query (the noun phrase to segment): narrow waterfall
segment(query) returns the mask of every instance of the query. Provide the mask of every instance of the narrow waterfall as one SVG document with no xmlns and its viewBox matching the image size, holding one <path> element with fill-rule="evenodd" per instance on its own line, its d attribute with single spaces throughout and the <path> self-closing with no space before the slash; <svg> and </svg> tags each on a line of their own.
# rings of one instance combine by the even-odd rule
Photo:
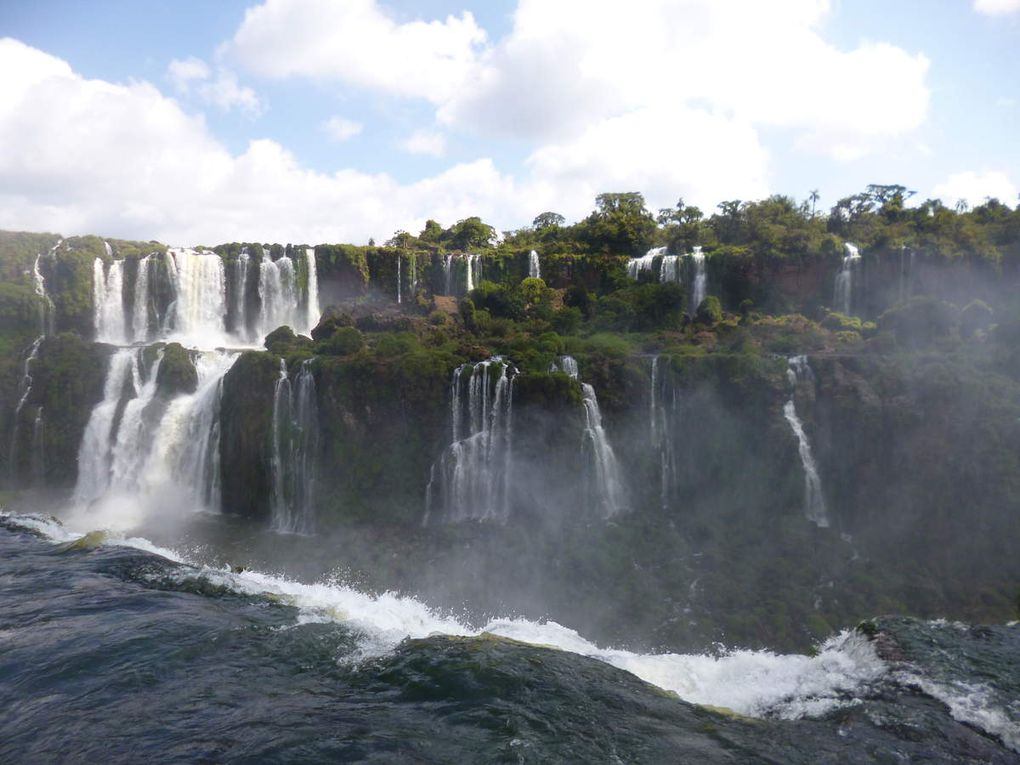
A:
<svg viewBox="0 0 1020 765">
<path fill-rule="evenodd" d="M 595 391 L 592 385 L 580 381 L 578 364 L 572 356 L 562 356 L 554 367 L 570 376 L 581 384 L 586 423 L 581 446 L 589 468 L 587 487 L 589 505 L 597 507 L 605 518 L 609 518 L 627 507 L 626 493 L 619 466 L 602 424 L 602 419 Z"/>
<path fill-rule="evenodd" d="M 443 294 L 448 296 L 453 294 L 452 280 L 453 260 L 453 256 L 448 254 L 443 257 L 443 263 L 444 285 Z"/>
<path fill-rule="evenodd" d="M 627 264 L 627 269 L 628 277 L 636 281 L 643 271 L 653 271 L 655 259 L 665 255 L 667 247 L 657 247 L 649 250 L 643 256 L 630 259 Z"/>
<path fill-rule="evenodd" d="M 465 260 L 466 280 L 466 292 L 471 292 L 481 280 L 482 276 L 482 267 L 481 256 L 477 254 L 468 254 L 464 256 Z"/>
<path fill-rule="evenodd" d="M 529 254 L 529 278 L 541 278 L 540 260 L 537 251 L 531 250 Z"/>
<path fill-rule="evenodd" d="M 273 262 L 267 253 L 263 253 L 259 268 L 259 285 L 260 307 L 258 335 L 263 337 L 277 327 L 285 325 L 295 328 L 303 327 L 308 321 L 298 323 L 296 312 L 298 301 L 296 277 L 293 261 L 286 254 Z"/>
<path fill-rule="evenodd" d="M 707 279 L 705 257 L 700 246 L 695 246 L 690 256 L 694 274 L 692 281 L 691 296 L 691 301 L 689 307 L 689 313 L 692 317 L 705 298 L 707 293 Z"/>
<path fill-rule="evenodd" d="M 793 356 L 788 361 L 787 375 L 791 388 L 791 394 L 783 409 L 784 415 L 798 441 L 798 450 L 804 474 L 804 498 L 803 503 L 805 516 L 818 527 L 825 528 L 829 527 L 829 522 L 820 478 L 809 440 L 796 411 L 795 398 L 796 388 L 800 385 L 814 385 L 814 376 L 806 356 Z"/>
<path fill-rule="evenodd" d="M 849 242 L 844 244 L 845 252 L 841 267 L 835 278 L 833 308 L 837 311 L 846 315 L 852 315 L 853 305 L 855 273 L 860 271 L 861 258 L 858 248 Z"/>
<path fill-rule="evenodd" d="M 272 488 L 271 499 L 271 523 L 274 530 L 283 533 L 312 534 L 315 530 L 315 494 L 319 440 L 319 427 L 317 395 L 310 359 L 303 362 L 293 387 L 289 379 L 285 361 L 281 359 L 280 375 L 275 386 L 270 467 Z"/>
<path fill-rule="evenodd" d="M 34 292 L 43 300 L 40 318 L 40 335 L 50 335 L 54 334 L 55 307 L 46 290 L 45 279 L 40 268 L 41 253 L 35 259 L 32 272 Z M 48 252 L 52 256 L 59 246 L 60 241 Z"/>
<path fill-rule="evenodd" d="M 452 442 L 432 468 L 426 495 L 425 523 L 432 519 L 441 519 L 448 522 L 479 521 L 507 522 L 511 511 L 510 482 L 513 461 L 512 414 L 513 382 L 518 370 L 499 356 L 476 364 L 463 364 L 454 371 L 450 388 Z"/>
<path fill-rule="evenodd" d="M 234 321 L 233 332 L 243 343 L 251 339 L 247 318 L 247 293 L 248 273 L 250 262 L 250 253 L 244 248 L 234 263 L 233 273 L 234 277 L 232 293 L 233 297 L 233 313 Z M 311 279 L 308 284 L 311 286 Z"/>
<path fill-rule="evenodd" d="M 650 373 L 649 420 L 650 442 L 653 450 L 658 456 L 660 506 L 665 510 L 673 503 L 679 472 L 678 456 L 675 439 L 680 427 L 680 403 L 669 365 L 664 370 L 659 355 L 652 356 Z"/>
<path fill-rule="evenodd" d="M 18 391 L 19 398 L 13 414 L 13 424 L 8 457 L 8 475 L 12 482 L 16 480 L 18 471 L 17 459 L 20 445 L 20 423 L 23 408 L 31 393 L 33 379 L 31 375 L 31 368 L 38 355 L 39 348 L 44 339 L 45 335 L 40 335 L 34 341 L 30 347 L 23 365 L 23 373 L 19 382 Z M 41 416 L 41 406 L 36 415 L 37 421 Z"/>
<path fill-rule="evenodd" d="M 396 257 L 396 298 L 398 305 L 402 303 L 402 287 L 401 283 L 402 275 L 401 258 L 399 254 Z"/>
<path fill-rule="evenodd" d="M 147 340 L 149 335 L 150 296 L 149 292 L 150 268 L 153 262 L 151 253 L 138 261 L 138 269 L 135 281 L 133 314 L 132 321 L 132 339 L 136 342 L 143 342 Z"/>
<path fill-rule="evenodd" d="M 304 327 L 296 327 L 294 331 L 311 336 L 311 331 L 318 325 L 321 316 L 321 310 L 318 295 L 317 263 L 314 248 L 305 248 L 306 274 L 306 319 Z"/>
<path fill-rule="evenodd" d="M 166 399 L 156 388 L 162 352 L 139 347 L 118 349 L 110 359 L 102 401 L 93 409 L 79 450 L 77 483 L 74 498 L 76 504 L 84 507 L 107 497 L 121 495 L 133 496 L 144 506 L 170 502 L 174 508 L 219 510 L 219 412 L 222 377 L 237 358 L 237 354 L 202 352 L 195 357 L 198 385 L 196 392 Z"/>
<path fill-rule="evenodd" d="M 114 260 L 106 266 L 101 258 L 95 258 L 93 266 L 93 286 L 95 338 L 99 342 L 115 344 L 124 344 L 128 342 L 127 333 L 127 324 L 124 307 L 123 294 L 123 272 L 124 260 Z"/>
</svg>

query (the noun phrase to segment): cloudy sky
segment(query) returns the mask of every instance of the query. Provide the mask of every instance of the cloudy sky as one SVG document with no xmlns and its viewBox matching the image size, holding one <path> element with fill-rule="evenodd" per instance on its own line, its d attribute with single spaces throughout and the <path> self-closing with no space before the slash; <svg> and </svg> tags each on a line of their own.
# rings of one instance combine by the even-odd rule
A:
<svg viewBox="0 0 1020 765">
<path fill-rule="evenodd" d="M 429 216 L 446 225 L 475 214 L 503 230 L 527 225 L 540 211 L 555 210 L 573 221 L 587 214 L 601 191 L 642 191 L 653 209 L 673 205 L 679 197 L 712 211 L 720 201 L 785 193 L 802 200 L 817 188 L 825 206 L 872 183 L 901 183 L 925 196 L 979 203 L 989 195 L 1016 205 L 1020 178 L 1020 0 L 505 0 L 98 0 L 0 2 L 0 228 L 151 239 L 184 245 L 242 240 L 309 242 L 383 240 L 399 229 L 418 231 Z"/>
</svg>

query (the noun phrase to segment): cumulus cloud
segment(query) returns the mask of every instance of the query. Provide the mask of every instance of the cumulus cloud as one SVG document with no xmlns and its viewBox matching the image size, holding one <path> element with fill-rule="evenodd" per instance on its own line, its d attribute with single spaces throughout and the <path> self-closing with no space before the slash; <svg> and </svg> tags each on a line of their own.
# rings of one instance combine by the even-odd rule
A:
<svg viewBox="0 0 1020 765">
<path fill-rule="evenodd" d="M 374 0 L 268 0 L 246 11 L 243 22 L 231 40 L 221 47 L 220 54 L 262 77 L 279 78 L 301 76 L 319 80 L 335 80 L 351 86 L 435 101 L 446 100 L 461 88 L 487 35 L 468 12 L 439 21 L 397 22 Z"/>
<path fill-rule="evenodd" d="M 400 228 L 418 230 L 428 216 L 453 221 L 476 213 L 502 223 L 534 214 L 530 206 L 518 210 L 513 180 L 501 174 L 488 159 L 457 165 L 438 175 L 405 185 L 388 176 L 347 170 L 327 175 L 302 167 L 292 154 L 273 140 L 253 140 L 242 154 L 232 154 L 208 132 L 204 119 L 187 115 L 175 101 L 144 81 L 121 85 L 80 77 L 66 62 L 14 40 L 0 39 L 0 192 L 0 228 L 105 234 L 189 244 L 236 240 L 291 241 L 366 241 L 370 236 L 385 237 Z"/>
<path fill-rule="evenodd" d="M 327 120 L 323 125 L 323 129 L 332 140 L 340 142 L 345 141 L 361 133 L 363 129 L 363 124 L 340 116 L 334 116 Z"/>
<path fill-rule="evenodd" d="M 220 68 L 214 73 L 207 63 L 195 56 L 180 60 L 173 59 L 168 67 L 167 76 L 176 91 L 183 95 L 195 93 L 205 102 L 225 111 L 237 108 L 251 116 L 256 116 L 264 112 L 264 106 L 252 88 L 240 85 L 236 74 L 228 69 Z"/>
<path fill-rule="evenodd" d="M 987 15 L 996 16 L 1007 15 L 1013 13 L 1020 12 L 1020 0 L 974 0 L 974 9 L 978 12 Z"/>
<path fill-rule="evenodd" d="M 989 198 L 994 198 L 1011 207 L 1017 204 L 1018 189 L 1006 173 L 1001 171 L 989 171 L 980 173 L 971 171 L 952 174 L 932 189 L 932 197 L 941 199 L 946 204 L 953 205 L 960 201 L 964 201 L 971 207 L 982 204 Z"/>
<path fill-rule="evenodd" d="M 468 13 L 441 21 L 397 23 L 376 0 L 267 0 L 250 11 L 223 53 L 255 73 L 278 78 L 304 76 L 433 102 L 441 125 L 486 135 L 503 135 L 539 143 L 557 143 L 589 131 L 593 124 L 635 111 L 662 109 L 674 104 L 735 117 L 755 127 L 774 126 L 793 130 L 799 147 L 843 159 L 857 158 L 918 127 L 926 119 L 928 59 L 884 42 L 868 42 L 844 51 L 824 40 L 820 26 L 830 9 L 829 0 L 786 0 L 781 4 L 747 0 L 633 0 L 625 6 L 581 0 L 519 0 L 507 37 L 492 44 Z"/>
<path fill-rule="evenodd" d="M 446 152 L 446 140 L 443 134 L 432 131 L 418 130 L 400 142 L 400 148 L 411 154 L 428 155 L 441 158 Z"/>
</svg>

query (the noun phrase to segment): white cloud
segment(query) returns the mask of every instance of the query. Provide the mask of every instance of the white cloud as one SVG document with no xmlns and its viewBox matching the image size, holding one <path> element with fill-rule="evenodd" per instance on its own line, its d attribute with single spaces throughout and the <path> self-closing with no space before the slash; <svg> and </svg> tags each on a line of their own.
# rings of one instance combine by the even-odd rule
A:
<svg viewBox="0 0 1020 765">
<path fill-rule="evenodd" d="M 933 188 L 932 195 L 950 206 L 963 199 L 971 207 L 982 204 L 988 198 L 994 198 L 1011 207 L 1017 204 L 1018 189 L 1006 173 L 999 171 L 989 171 L 981 173 L 968 171 L 953 174 Z"/>
<path fill-rule="evenodd" d="M 974 0 L 974 9 L 980 13 L 993 16 L 1006 15 L 1020 11 L 1020 0 Z"/>
<path fill-rule="evenodd" d="M 469 12 L 440 21 L 397 23 L 373 0 L 267 0 L 246 11 L 244 20 L 231 41 L 222 46 L 220 55 L 238 62 L 256 74 L 272 78 L 302 76 L 320 80 L 335 80 L 349 85 L 405 96 L 442 101 L 460 89 L 486 36 Z"/>
<path fill-rule="evenodd" d="M 0 228 L 61 231 L 66 234 L 89 232 L 181 243 L 211 243 L 234 239 L 295 242 L 358 241 L 389 236 L 395 229 L 420 227 L 428 216 L 451 221 L 477 213 L 503 223 L 535 213 L 514 208 L 513 183 L 486 160 L 460 165 L 418 183 L 400 184 L 386 174 L 370 174 L 349 170 L 327 175 L 303 168 L 285 148 L 270 140 L 253 141 L 242 154 L 234 155 L 210 135 L 203 119 L 187 115 L 178 104 L 147 83 L 120 85 L 79 77 L 65 62 L 14 40 L 0 39 L 0 190 Z"/>
<path fill-rule="evenodd" d="M 214 78 L 212 69 L 201 59 L 193 57 L 181 60 L 173 59 L 168 67 L 167 76 L 176 91 L 184 96 L 194 92 L 204 101 L 224 111 L 237 108 L 251 116 L 257 116 L 264 111 L 264 106 L 254 91 L 250 88 L 239 84 L 236 74 L 228 69 L 218 68 Z"/>
<path fill-rule="evenodd" d="M 333 140 L 339 142 L 345 141 L 361 133 L 363 129 L 363 125 L 358 122 L 338 116 L 334 116 L 325 122 L 322 127 L 329 137 Z"/>
<path fill-rule="evenodd" d="M 400 148 L 409 153 L 413 154 L 428 155 L 441 158 L 446 152 L 446 140 L 443 134 L 437 132 L 418 130 L 400 142 Z"/>
</svg>

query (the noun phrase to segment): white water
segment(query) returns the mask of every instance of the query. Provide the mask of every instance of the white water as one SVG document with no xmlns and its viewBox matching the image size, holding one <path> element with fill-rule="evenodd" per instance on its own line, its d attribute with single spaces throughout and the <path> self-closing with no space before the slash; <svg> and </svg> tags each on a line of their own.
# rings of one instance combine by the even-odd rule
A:
<svg viewBox="0 0 1020 765">
<path fill-rule="evenodd" d="M 588 481 L 589 504 L 594 504 L 605 518 L 611 517 L 627 506 L 626 492 L 617 460 L 604 429 L 596 394 L 592 385 L 580 381 L 578 364 L 572 356 L 562 356 L 558 362 L 558 368 L 581 384 L 586 423 L 582 441 L 582 450 L 585 454 L 589 472 Z"/>
<path fill-rule="evenodd" d="M 834 298 L 834 310 L 846 315 L 852 315 L 854 290 L 854 274 L 859 271 L 861 260 L 858 248 L 854 244 L 845 243 L 845 253 L 841 268 L 835 277 Z"/>
<path fill-rule="evenodd" d="M 447 296 L 452 295 L 452 279 L 453 259 L 452 255 L 446 254 L 443 258 L 444 288 L 443 294 Z"/>
<path fill-rule="evenodd" d="M 455 369 L 451 384 L 451 420 L 452 442 L 432 468 L 426 494 L 425 523 L 436 516 L 448 522 L 479 521 L 506 522 L 510 513 L 510 476 L 512 468 L 512 415 L 513 379 L 518 371 L 498 356 L 474 365 L 466 364 Z"/>
<path fill-rule="evenodd" d="M 37 358 L 40 346 L 46 335 L 40 335 L 33 342 L 26 357 L 23 367 L 23 373 L 18 386 L 19 398 L 13 414 L 13 425 L 8 458 L 9 462 L 8 469 L 9 476 L 12 480 L 16 478 L 17 470 L 17 456 L 20 445 L 20 423 L 22 411 L 31 393 L 33 381 L 31 374 L 31 368 L 33 363 Z M 41 406 L 36 415 L 37 425 L 41 428 Z M 33 445 L 37 444 L 38 426 L 33 429 L 34 434 Z"/>
<path fill-rule="evenodd" d="M 694 276 L 692 283 L 691 301 L 689 307 L 690 311 L 690 315 L 694 315 L 706 296 L 707 290 L 707 277 L 705 265 L 705 256 L 702 252 L 702 247 L 694 247 L 693 251 L 690 255 L 694 270 Z"/>
<path fill-rule="evenodd" d="M 654 262 L 655 258 L 665 255 L 666 251 L 666 247 L 657 247 L 651 249 L 643 256 L 636 258 L 631 258 L 627 264 L 627 269 L 628 277 L 636 281 L 643 271 L 651 271 L 654 266 Z"/>
<path fill-rule="evenodd" d="M 44 304 L 40 318 L 40 334 L 45 335 L 51 335 L 54 331 L 53 323 L 55 318 L 55 307 L 46 290 L 45 279 L 40 268 L 40 262 L 42 255 L 38 254 L 35 259 L 32 271 L 34 292 L 43 300 Z M 62 241 L 61 239 L 49 252 L 50 257 L 54 254 Z"/>
<path fill-rule="evenodd" d="M 182 582 L 201 578 L 244 595 L 272 598 L 298 608 L 296 624 L 336 622 L 353 629 L 361 651 L 353 660 L 388 654 L 405 638 L 420 639 L 436 634 L 459 636 L 493 635 L 574 653 L 606 662 L 693 703 L 728 708 L 742 715 L 791 719 L 820 716 L 854 702 L 853 697 L 888 673 L 888 667 L 877 657 L 870 643 L 857 632 L 844 632 L 825 641 L 814 656 L 780 655 L 767 651 L 735 650 L 716 655 L 698 654 L 641 654 L 597 646 L 575 631 L 551 621 L 538 622 L 522 619 L 496 619 L 477 629 L 450 617 L 442 616 L 417 599 L 389 593 L 371 596 L 336 581 L 309 584 L 255 571 L 237 573 L 193 563 L 177 552 L 161 548 L 142 538 L 125 538 L 110 533 L 101 543 L 133 547 L 194 567 L 178 574 Z M 2 514 L 20 525 L 34 529 L 63 545 L 81 538 L 90 526 L 77 533 L 48 518 Z"/>
<path fill-rule="evenodd" d="M 466 292 L 471 292 L 481 280 L 482 276 L 482 267 L 481 256 L 477 254 L 465 254 L 466 288 Z"/>
<path fill-rule="evenodd" d="M 396 298 L 398 304 L 402 304 L 402 286 L 401 282 L 402 276 L 402 267 L 399 253 L 396 257 Z"/>
<path fill-rule="evenodd" d="M 529 278 L 541 278 L 540 260 L 537 251 L 531 250 L 529 254 Z"/>
<path fill-rule="evenodd" d="M 663 255 L 660 267 L 660 272 L 659 279 L 660 283 L 671 283 L 682 284 L 682 257 L 678 255 Z"/>
<path fill-rule="evenodd" d="M 128 342 L 126 334 L 127 323 L 123 303 L 123 269 L 124 261 L 114 260 L 104 267 L 102 258 L 95 258 L 93 266 L 94 324 L 96 341 L 114 344 L 124 344 Z"/>
<path fill-rule="evenodd" d="M 293 386 L 289 380 L 285 361 L 281 359 L 280 375 L 275 386 L 270 468 L 271 482 L 271 523 L 273 530 L 283 533 L 312 534 L 315 530 L 315 489 L 317 481 L 319 430 L 317 395 L 310 360 L 303 362 Z"/>
<path fill-rule="evenodd" d="M 825 504 L 821 481 L 808 437 L 796 412 L 795 397 L 796 387 L 801 384 L 813 384 L 814 376 L 805 356 L 794 356 L 789 359 L 787 373 L 791 386 L 791 396 L 784 406 L 783 413 L 798 441 L 798 450 L 804 474 L 804 497 L 803 504 L 805 516 L 819 527 L 826 528 L 830 525 Z"/>
<path fill-rule="evenodd" d="M 302 289 L 298 283 L 298 270 L 290 257 L 284 256 L 273 262 L 266 253 L 259 258 L 258 291 L 260 307 L 257 317 L 249 317 L 246 291 L 250 254 L 242 252 L 231 271 L 232 284 L 230 311 L 233 317 L 233 327 L 228 324 L 227 269 L 222 257 L 211 251 L 171 247 L 166 254 L 151 254 L 140 260 L 134 286 L 134 304 L 125 308 L 124 260 L 114 260 L 106 264 L 98 257 L 93 263 L 94 324 L 96 340 L 116 345 L 157 340 L 177 341 L 189 347 L 208 349 L 250 343 L 282 325 L 288 325 L 298 333 L 309 334 L 320 319 L 317 272 L 314 249 L 304 249 L 302 267 L 308 284 Z M 153 281 L 159 263 L 165 264 L 173 300 L 162 323 L 154 333 L 152 317 L 158 310 L 153 301 Z"/>
</svg>

